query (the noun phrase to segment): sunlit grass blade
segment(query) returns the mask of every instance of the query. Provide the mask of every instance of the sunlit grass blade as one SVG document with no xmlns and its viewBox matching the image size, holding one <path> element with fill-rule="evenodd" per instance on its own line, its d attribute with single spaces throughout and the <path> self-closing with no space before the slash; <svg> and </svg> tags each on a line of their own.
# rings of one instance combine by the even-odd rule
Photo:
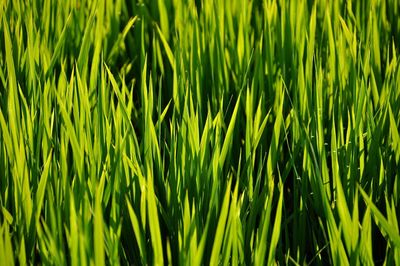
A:
<svg viewBox="0 0 400 266">
<path fill-rule="evenodd" d="M 163 265 L 163 251 L 161 235 L 156 201 L 156 197 L 154 191 L 154 187 L 152 174 L 150 169 L 147 167 L 147 190 L 148 216 L 150 221 L 149 224 L 150 229 L 151 239 L 153 250 L 153 259 L 155 265 Z"/>
<path fill-rule="evenodd" d="M 372 213 L 376 219 L 376 221 L 381 230 L 382 230 L 383 234 L 387 234 L 387 235 L 392 242 L 396 247 L 400 247 L 400 236 L 395 230 L 389 223 L 388 221 L 381 212 L 375 205 L 371 200 L 370 198 L 363 189 L 359 187 L 361 194 L 368 206 L 371 210 Z"/>
<path fill-rule="evenodd" d="M 230 191 L 231 181 L 228 181 L 228 182 L 224 198 L 220 210 L 221 210 L 220 215 L 218 220 L 218 224 L 215 233 L 214 240 L 210 260 L 210 264 L 215 265 L 219 264 L 220 260 L 220 252 L 223 239 L 224 235 L 224 230 L 228 213 L 230 197 Z"/>
<path fill-rule="evenodd" d="M 139 220 L 138 220 L 136 215 L 128 199 L 126 199 L 126 201 L 128 208 L 130 219 L 135 236 L 136 240 L 137 241 L 141 257 L 141 261 L 144 262 L 148 261 L 147 260 L 146 251 L 146 247 L 144 238 L 142 233 L 141 228 L 139 224 Z"/>
<path fill-rule="evenodd" d="M 235 106 L 226 134 L 222 147 L 221 152 L 219 158 L 219 165 L 221 166 L 224 164 L 228 151 L 230 148 L 232 144 L 233 132 L 235 127 L 236 119 L 240 103 L 240 94 L 239 96 Z"/>
<path fill-rule="evenodd" d="M 48 177 L 51 164 L 52 156 L 52 151 L 50 151 L 48 158 L 45 163 L 43 169 L 40 179 L 36 195 L 35 206 L 36 211 L 35 216 L 35 223 L 36 225 L 39 221 L 40 216 L 42 211 L 42 207 L 45 194 Z"/>
<path fill-rule="evenodd" d="M 94 210 L 94 232 L 93 230 L 94 238 L 94 249 L 95 265 L 105 265 L 105 261 L 104 238 L 104 226 L 102 210 L 102 197 L 104 188 L 105 176 L 104 174 L 100 180 L 98 187 L 97 187 Z"/>
<path fill-rule="evenodd" d="M 280 194 L 276 211 L 275 218 L 274 226 L 272 230 L 271 243 L 269 247 L 268 260 L 268 264 L 271 265 L 275 259 L 276 248 L 279 241 L 281 228 L 282 212 L 283 193 L 283 189 L 281 188 Z"/>
</svg>

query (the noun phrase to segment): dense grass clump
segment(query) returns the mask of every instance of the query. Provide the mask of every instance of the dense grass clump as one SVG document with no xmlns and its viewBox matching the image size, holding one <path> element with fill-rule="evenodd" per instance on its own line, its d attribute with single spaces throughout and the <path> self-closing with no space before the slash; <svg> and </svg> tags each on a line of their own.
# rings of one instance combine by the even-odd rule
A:
<svg viewBox="0 0 400 266">
<path fill-rule="evenodd" d="M 400 264 L 400 239 L 398 218 L 400 214 L 400 58 L 400 2 L 396 0 L 335 1 L 275 0 L 254 1 L 228 0 L 93 0 L 4 0 L 0 5 L 0 264 L 89 265 L 120 264 L 124 265 L 293 264 L 343 265 Z"/>
</svg>

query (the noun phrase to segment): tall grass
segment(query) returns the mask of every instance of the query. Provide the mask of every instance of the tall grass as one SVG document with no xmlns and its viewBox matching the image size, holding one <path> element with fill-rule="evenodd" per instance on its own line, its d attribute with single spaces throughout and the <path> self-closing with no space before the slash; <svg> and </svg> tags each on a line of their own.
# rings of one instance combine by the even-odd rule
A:
<svg viewBox="0 0 400 266">
<path fill-rule="evenodd" d="M 151 0 L 143 1 L 77 0 L 9 1 L 0 2 L 0 264 L 91 265 L 120 264 L 192 265 L 241 264 L 338 264 L 343 265 L 400 264 L 399 206 L 400 202 L 400 86 L 400 4 L 398 0 L 334 1 L 311 1 Z"/>
</svg>

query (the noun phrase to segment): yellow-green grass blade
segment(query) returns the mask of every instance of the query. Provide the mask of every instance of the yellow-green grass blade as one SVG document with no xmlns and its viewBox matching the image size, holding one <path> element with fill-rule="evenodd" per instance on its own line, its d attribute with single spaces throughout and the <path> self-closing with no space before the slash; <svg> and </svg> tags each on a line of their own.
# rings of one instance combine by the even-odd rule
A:
<svg viewBox="0 0 400 266">
<path fill-rule="evenodd" d="M 220 215 L 218 220 L 218 224 L 215 233 L 214 240 L 210 259 L 210 263 L 211 265 L 215 265 L 219 264 L 220 260 L 220 253 L 223 239 L 224 235 L 224 229 L 226 224 L 226 220 L 228 215 L 229 204 L 230 198 L 230 192 L 231 180 L 229 180 L 227 186 L 225 194 L 222 205 L 220 209 Z"/>
<path fill-rule="evenodd" d="M 163 265 L 164 261 L 163 256 L 162 235 L 161 237 L 160 225 L 158 217 L 158 210 L 156 200 L 157 199 L 154 190 L 154 183 L 152 173 L 147 165 L 147 195 L 148 213 L 151 241 L 153 249 L 153 263 L 156 265 Z"/>
<path fill-rule="evenodd" d="M 145 239 L 142 232 L 141 228 L 139 224 L 139 221 L 127 197 L 126 199 L 126 203 L 128 207 L 128 211 L 129 213 L 130 219 L 135 236 L 139 249 L 142 263 L 144 263 L 147 261 L 146 250 Z"/>
<path fill-rule="evenodd" d="M 400 247 L 400 236 L 398 232 L 390 225 L 388 221 L 381 212 L 372 201 L 370 197 L 360 186 L 359 188 L 360 192 L 365 201 L 370 209 L 375 218 L 377 223 L 381 230 L 383 234 L 387 234 L 387 235 L 391 241 L 396 247 Z"/>
</svg>

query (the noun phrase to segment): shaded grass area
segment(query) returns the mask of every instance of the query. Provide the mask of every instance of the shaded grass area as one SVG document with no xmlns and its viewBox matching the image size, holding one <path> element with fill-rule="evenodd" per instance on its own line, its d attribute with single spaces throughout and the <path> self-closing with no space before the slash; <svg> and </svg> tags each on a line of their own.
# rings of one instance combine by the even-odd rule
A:
<svg viewBox="0 0 400 266">
<path fill-rule="evenodd" d="M 400 264 L 399 206 L 400 110 L 400 65 L 398 61 L 400 41 L 400 2 L 395 0 L 377 1 L 246 1 L 212 0 L 86 1 L 62 0 L 24 1 L 17 0 L 0 2 L 0 259 L 6 265 L 18 264 L 93 265 L 116 264 L 130 265 L 273 264 Z"/>
</svg>

